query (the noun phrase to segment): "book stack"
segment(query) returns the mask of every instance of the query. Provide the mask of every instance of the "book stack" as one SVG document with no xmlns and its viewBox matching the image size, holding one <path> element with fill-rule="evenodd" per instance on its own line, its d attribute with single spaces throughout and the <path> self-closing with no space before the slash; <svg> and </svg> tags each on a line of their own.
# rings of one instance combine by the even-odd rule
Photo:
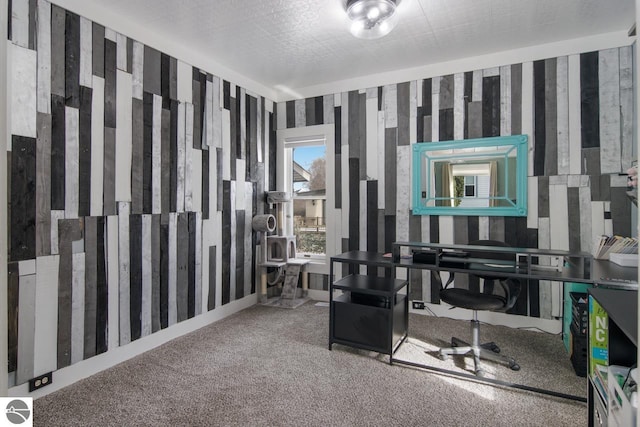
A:
<svg viewBox="0 0 640 427">
<path fill-rule="evenodd" d="M 626 237 L 611 235 L 612 236 L 603 235 L 596 238 L 593 247 L 593 256 L 597 259 L 609 259 L 611 254 L 617 253 L 624 254 L 637 254 L 638 246 L 638 239 L 633 237 Z"/>
</svg>

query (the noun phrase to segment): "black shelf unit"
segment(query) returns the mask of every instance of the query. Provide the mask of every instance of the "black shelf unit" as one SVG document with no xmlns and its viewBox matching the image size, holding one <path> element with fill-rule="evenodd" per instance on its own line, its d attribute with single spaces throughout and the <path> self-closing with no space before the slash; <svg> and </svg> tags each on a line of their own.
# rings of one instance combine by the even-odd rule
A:
<svg viewBox="0 0 640 427">
<path fill-rule="evenodd" d="M 395 279 L 395 265 L 388 259 L 379 254 L 354 251 L 331 258 L 330 271 L 330 314 L 329 351 L 333 344 L 340 344 L 390 355 L 389 363 L 393 363 L 393 354 L 408 336 L 408 296 L 401 291 L 408 289 L 408 281 Z M 334 281 L 334 265 L 337 262 L 353 266 L 362 265 L 374 266 L 391 269 L 391 277 L 382 277 L 375 275 L 350 274 Z M 338 291 L 343 291 L 340 295 L 333 295 Z"/>
<path fill-rule="evenodd" d="M 608 365 L 632 366 L 637 360 L 637 333 L 638 329 L 637 318 L 638 299 L 637 291 L 627 290 L 619 290 L 600 288 L 592 288 L 587 291 L 598 303 L 607 314 L 608 318 Z M 588 374 L 588 426 L 606 425 L 608 417 L 607 402 L 604 402 L 596 386 L 592 377 Z M 591 342 L 588 346 L 588 357 L 591 357 Z"/>
</svg>

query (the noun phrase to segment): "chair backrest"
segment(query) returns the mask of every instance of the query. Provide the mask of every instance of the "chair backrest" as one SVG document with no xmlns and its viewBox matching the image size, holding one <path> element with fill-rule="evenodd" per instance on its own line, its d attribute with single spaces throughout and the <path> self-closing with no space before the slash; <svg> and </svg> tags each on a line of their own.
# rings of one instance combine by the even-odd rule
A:
<svg viewBox="0 0 640 427">
<path fill-rule="evenodd" d="M 511 278 L 498 277 L 487 272 L 486 274 L 475 273 L 474 275 L 484 279 L 484 293 L 494 293 L 500 292 L 506 301 L 503 311 L 510 309 L 515 303 L 520 292 L 521 286 L 519 280 Z M 513 261 L 515 264 L 515 254 L 495 251 L 479 250 L 477 251 L 469 250 L 469 258 L 480 258 L 504 261 Z M 480 246 L 486 246 L 509 247 L 505 242 L 494 240 L 477 240 L 469 243 L 469 245 Z M 499 286 L 499 289 L 495 289 L 496 282 Z"/>
</svg>

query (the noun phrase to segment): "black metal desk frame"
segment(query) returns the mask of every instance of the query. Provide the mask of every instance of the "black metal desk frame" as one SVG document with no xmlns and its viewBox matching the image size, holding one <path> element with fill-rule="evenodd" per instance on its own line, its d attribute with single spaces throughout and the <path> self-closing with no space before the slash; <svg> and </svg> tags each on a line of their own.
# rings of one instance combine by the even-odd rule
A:
<svg viewBox="0 0 640 427">
<path fill-rule="evenodd" d="M 621 267 L 607 261 L 593 260 L 590 253 L 574 253 L 566 251 L 540 249 L 429 243 L 411 242 L 394 242 L 391 257 L 386 257 L 378 253 L 362 251 L 350 251 L 330 258 L 329 290 L 330 298 L 330 325 L 333 324 L 333 289 L 349 290 L 339 286 L 334 288 L 334 263 L 353 265 L 360 265 L 390 269 L 395 277 L 395 268 L 431 270 L 433 276 L 439 281 L 439 272 L 463 273 L 486 272 L 488 267 L 496 277 L 508 277 L 529 280 L 541 280 L 586 283 L 596 286 L 621 289 L 637 289 L 637 269 Z M 495 379 L 478 377 L 473 375 L 416 363 L 395 358 L 393 354 L 408 337 L 408 332 L 389 354 L 389 364 L 396 363 L 426 370 L 432 372 L 488 384 L 529 391 L 586 403 L 587 399 L 582 397 Z M 459 252 L 509 252 L 515 255 L 516 263 L 512 265 L 502 265 L 494 260 L 483 258 L 460 258 Z M 403 247 L 410 252 L 414 250 L 429 251 L 434 253 L 433 263 L 414 263 L 412 257 L 402 257 Z M 557 257 L 563 260 L 559 267 L 543 266 L 537 264 L 539 257 Z M 334 339 L 330 326 L 329 346 L 330 351 L 333 343 L 345 343 Z"/>
</svg>

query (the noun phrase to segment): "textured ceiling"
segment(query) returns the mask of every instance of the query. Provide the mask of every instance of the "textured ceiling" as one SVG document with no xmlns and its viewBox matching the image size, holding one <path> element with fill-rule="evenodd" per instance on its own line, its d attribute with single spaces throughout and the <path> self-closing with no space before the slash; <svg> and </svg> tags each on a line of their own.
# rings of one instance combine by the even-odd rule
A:
<svg viewBox="0 0 640 427">
<path fill-rule="evenodd" d="M 98 7 L 108 7 L 111 12 L 124 16 L 145 30 L 157 34 L 169 32 L 174 40 L 267 87 L 295 89 L 364 76 L 530 46 L 610 32 L 627 31 L 633 25 L 635 14 L 635 0 L 403 0 L 399 8 L 400 19 L 395 29 L 386 37 L 375 40 L 358 40 L 350 34 L 342 0 L 83 0 Z"/>
</svg>

